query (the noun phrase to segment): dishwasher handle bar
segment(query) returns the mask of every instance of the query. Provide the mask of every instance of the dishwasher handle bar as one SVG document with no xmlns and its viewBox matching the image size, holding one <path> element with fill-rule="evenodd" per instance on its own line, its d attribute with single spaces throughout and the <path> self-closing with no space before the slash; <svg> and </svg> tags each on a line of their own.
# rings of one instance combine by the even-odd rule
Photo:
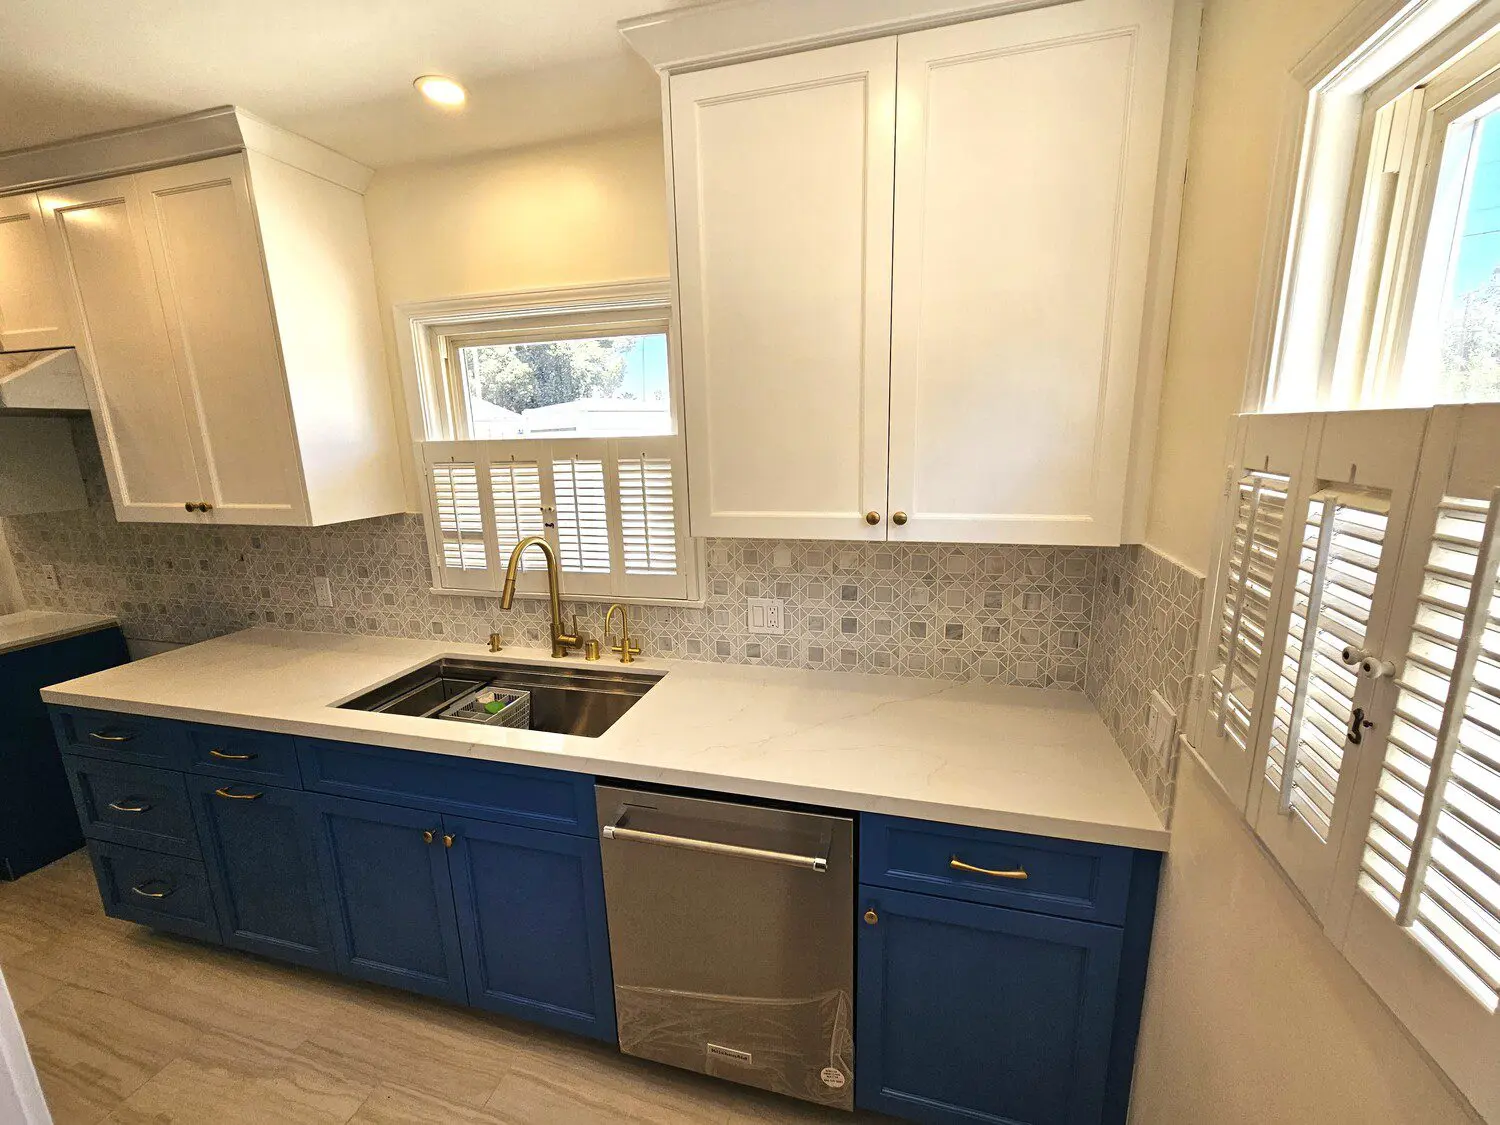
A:
<svg viewBox="0 0 1500 1125">
<path fill-rule="evenodd" d="M 828 870 L 828 853 L 831 848 L 831 839 L 821 855 L 810 856 L 667 834 L 626 827 L 624 823 L 629 813 L 629 808 L 622 808 L 613 823 L 602 826 L 602 834 L 605 839 L 658 845 L 723 856 L 771 863 L 823 873 Z"/>
</svg>

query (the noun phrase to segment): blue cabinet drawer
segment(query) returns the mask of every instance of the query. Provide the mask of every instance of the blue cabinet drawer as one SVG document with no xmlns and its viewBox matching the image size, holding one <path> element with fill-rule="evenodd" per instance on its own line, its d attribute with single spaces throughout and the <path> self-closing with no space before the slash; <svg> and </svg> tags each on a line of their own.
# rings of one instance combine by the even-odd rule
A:
<svg viewBox="0 0 1500 1125">
<path fill-rule="evenodd" d="M 273 784 L 282 788 L 298 789 L 302 787 L 294 739 L 290 736 L 251 730 L 188 723 L 185 728 L 188 745 L 187 769 L 195 773 Z"/>
<path fill-rule="evenodd" d="M 59 746 L 63 750 L 124 762 L 175 769 L 182 769 L 186 754 L 185 724 L 169 720 L 74 708 L 53 707 L 52 718 Z"/>
<path fill-rule="evenodd" d="M 299 738 L 297 744 L 305 788 L 335 795 L 588 836 L 597 835 L 592 776 L 540 768 L 502 764 L 421 752 Z"/>
<path fill-rule="evenodd" d="M 865 814 L 860 825 L 860 883 L 1111 924 L 1123 924 L 1129 895 L 1133 852 L 1127 848 Z"/>
<path fill-rule="evenodd" d="M 191 857 L 199 855 L 197 838 L 183 774 L 134 764 L 103 761 L 69 752 L 63 756 L 74 802 L 86 838 Z"/>
<path fill-rule="evenodd" d="M 203 864 L 193 860 L 93 840 L 88 847 L 107 915 L 200 939 L 217 942 L 221 940 Z"/>
</svg>

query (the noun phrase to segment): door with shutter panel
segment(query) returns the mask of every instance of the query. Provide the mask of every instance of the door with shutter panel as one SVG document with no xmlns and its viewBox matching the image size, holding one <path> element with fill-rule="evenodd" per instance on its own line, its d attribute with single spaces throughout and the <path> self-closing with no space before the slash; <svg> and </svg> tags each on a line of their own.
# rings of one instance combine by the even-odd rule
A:
<svg viewBox="0 0 1500 1125">
<path fill-rule="evenodd" d="M 669 108 L 686 431 L 692 476 L 692 532 L 698 536 L 884 539 L 887 478 L 890 301 L 896 41 L 888 37 L 671 76 Z"/>
<path fill-rule="evenodd" d="M 1394 678 L 1386 680 L 1357 780 L 1328 927 L 1348 958 L 1487 1119 L 1500 1115 L 1500 844 L 1500 481 L 1500 405 L 1440 407 L 1433 411 L 1407 533 L 1399 588 L 1377 656 L 1397 666 Z"/>
<path fill-rule="evenodd" d="M 493 510 L 482 501 L 490 492 L 492 486 L 487 462 L 472 448 L 476 443 L 450 442 L 426 442 L 422 448 L 426 481 L 428 513 L 427 526 L 433 572 L 441 589 L 498 592 L 501 580 L 495 562 Z"/>
<path fill-rule="evenodd" d="M 189 415 L 189 433 L 199 461 L 203 500 L 212 504 L 210 520 L 239 524 L 306 524 L 308 513 L 287 388 L 243 156 L 232 155 L 149 171 L 136 176 L 143 222 L 166 317 L 165 322 Z M 347 404 L 329 401 L 326 410 L 346 409 Z"/>
<path fill-rule="evenodd" d="M 1334 413 L 1316 421 L 1288 517 L 1292 539 L 1277 567 L 1283 590 L 1274 619 L 1267 678 L 1261 699 L 1248 816 L 1258 835 L 1317 913 L 1323 917 L 1352 800 L 1353 781 L 1388 690 L 1388 682 L 1359 675 L 1359 656 L 1380 642 L 1392 602 L 1427 414 L 1425 410 Z"/>
<path fill-rule="evenodd" d="M 0 350 L 24 350 L 73 346 L 74 340 L 62 294 L 48 247 L 38 197 L 31 193 L 0 198 Z"/>
<path fill-rule="evenodd" d="M 181 389 L 152 262 L 136 177 L 128 176 L 54 189 L 39 196 L 55 261 L 81 317 L 81 345 L 105 467 L 118 519 L 156 522 L 200 522 L 205 518 L 184 508 L 205 496 L 195 457 L 191 409 Z"/>
<path fill-rule="evenodd" d="M 1270 646 L 1265 642 L 1282 593 L 1280 562 L 1288 553 L 1294 529 L 1287 514 L 1300 480 L 1313 419 L 1311 415 L 1246 415 L 1238 423 L 1226 476 L 1226 494 L 1212 583 L 1204 603 L 1214 608 L 1205 615 L 1198 666 L 1207 670 L 1200 688 L 1196 746 L 1225 791 L 1242 808 L 1248 797 L 1258 715 L 1257 702 L 1270 678 Z"/>
<path fill-rule="evenodd" d="M 1081 0 L 899 36 L 891 359 L 890 508 L 909 517 L 890 528 L 891 540 L 1080 544 L 1120 544 L 1165 96 L 1172 5 L 1146 0 Z"/>
</svg>

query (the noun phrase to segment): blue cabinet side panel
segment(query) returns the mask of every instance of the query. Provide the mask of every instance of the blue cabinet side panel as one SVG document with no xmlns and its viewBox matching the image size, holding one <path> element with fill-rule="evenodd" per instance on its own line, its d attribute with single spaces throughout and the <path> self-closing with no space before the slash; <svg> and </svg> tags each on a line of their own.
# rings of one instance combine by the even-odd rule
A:
<svg viewBox="0 0 1500 1125">
<path fill-rule="evenodd" d="M 1135 853 L 1123 941 L 1114 1022 L 1114 1035 L 1108 1072 L 1105 1103 L 1102 1118 L 1104 1125 L 1125 1125 L 1128 1117 L 1129 1100 L 1147 977 L 1148 964 L 1163 856 L 1159 852 L 1139 851 Z"/>
<path fill-rule="evenodd" d="M 450 859 L 470 1003 L 611 1042 L 615 1039 L 613 995 L 598 843 L 593 839 L 447 816 L 444 828 L 455 837 Z"/>
</svg>

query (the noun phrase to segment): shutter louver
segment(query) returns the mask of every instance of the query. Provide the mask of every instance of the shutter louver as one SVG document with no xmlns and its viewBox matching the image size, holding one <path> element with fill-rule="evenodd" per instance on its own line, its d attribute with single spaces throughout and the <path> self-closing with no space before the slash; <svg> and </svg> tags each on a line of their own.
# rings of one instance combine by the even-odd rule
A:
<svg viewBox="0 0 1500 1125">
<path fill-rule="evenodd" d="M 515 547 L 523 539 L 544 534 L 543 503 L 539 469 L 536 462 L 496 461 L 490 465 L 491 488 L 497 538 L 499 565 L 506 566 Z M 519 565 L 523 571 L 541 569 L 545 565 L 536 557 L 536 552 L 528 552 Z"/>
<path fill-rule="evenodd" d="M 1492 502 L 1449 497 L 1440 503 L 1423 577 L 1359 877 L 1359 887 L 1493 1013 L 1500 1007 L 1500 596 L 1497 515 Z"/>
<path fill-rule="evenodd" d="M 668 457 L 639 456 L 618 459 L 619 491 L 623 564 L 627 575 L 674 575 L 678 573 L 675 481 L 672 461 Z"/>
<path fill-rule="evenodd" d="M 442 563 L 448 569 L 463 571 L 484 571 L 488 566 L 479 496 L 478 472 L 475 463 L 437 463 L 430 467 L 434 511 L 438 526 Z"/>
<path fill-rule="evenodd" d="M 1274 701 L 1266 767 L 1266 779 L 1280 792 L 1279 811 L 1298 813 L 1323 843 L 1329 838 L 1358 678 L 1354 669 L 1342 663 L 1344 648 L 1364 649 L 1388 521 L 1389 502 L 1377 495 L 1328 490 L 1312 497 L 1303 533 L 1284 656 Z"/>
<path fill-rule="evenodd" d="M 558 547 L 562 569 L 567 572 L 608 575 L 612 571 L 608 519 L 608 502 L 603 461 L 578 457 L 554 460 L 553 467 Z"/>
<path fill-rule="evenodd" d="M 1290 481 L 1288 476 L 1266 472 L 1251 472 L 1240 480 L 1222 601 L 1214 668 L 1210 679 L 1209 714 L 1219 731 L 1243 752 L 1248 744 L 1260 665 L 1269 618 L 1272 580 L 1276 567 Z"/>
</svg>

